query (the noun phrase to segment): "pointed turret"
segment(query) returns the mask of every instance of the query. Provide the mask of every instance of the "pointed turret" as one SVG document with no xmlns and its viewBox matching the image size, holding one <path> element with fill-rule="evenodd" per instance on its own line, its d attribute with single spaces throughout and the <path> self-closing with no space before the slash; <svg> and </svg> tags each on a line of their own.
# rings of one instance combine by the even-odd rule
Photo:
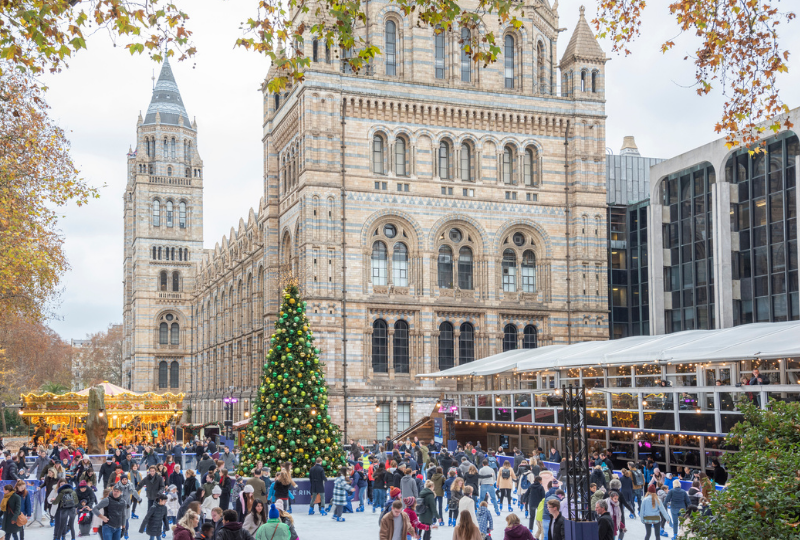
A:
<svg viewBox="0 0 800 540">
<path fill-rule="evenodd" d="M 606 57 L 591 29 L 585 17 L 585 8 L 581 5 L 579 20 L 562 57 L 561 64 L 563 65 L 579 58 L 585 59 L 605 61 Z"/>
<path fill-rule="evenodd" d="M 144 125 L 149 125 L 157 123 L 157 114 L 162 124 L 180 125 L 180 119 L 184 120 L 183 125 L 188 127 L 192 124 L 189 119 L 170 65 L 169 59 L 165 58 L 159 77 L 154 88 L 152 98 L 145 117 Z"/>
<path fill-rule="evenodd" d="M 607 58 L 592 31 L 585 17 L 585 8 L 581 5 L 579 20 L 562 57 L 559 67 L 562 75 L 562 96 L 587 98 L 592 93 L 602 98 L 604 91 L 604 66 Z"/>
</svg>

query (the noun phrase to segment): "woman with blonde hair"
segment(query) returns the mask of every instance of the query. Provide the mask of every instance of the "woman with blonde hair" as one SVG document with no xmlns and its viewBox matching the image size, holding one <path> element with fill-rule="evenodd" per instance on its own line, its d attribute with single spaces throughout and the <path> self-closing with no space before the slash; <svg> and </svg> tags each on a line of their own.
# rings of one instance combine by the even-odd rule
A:
<svg viewBox="0 0 800 540">
<path fill-rule="evenodd" d="M 643 499 L 640 511 L 640 519 L 645 526 L 646 531 L 645 540 L 650 540 L 651 529 L 654 529 L 654 540 L 660 539 L 660 531 L 662 519 L 669 521 L 670 517 L 657 495 L 655 485 L 651 484 L 648 488 L 647 493 Z"/>
<path fill-rule="evenodd" d="M 193 540 L 195 535 L 195 531 L 199 525 L 200 518 L 198 514 L 192 510 L 187 510 L 187 511 L 178 523 L 172 527 L 173 536 L 173 540 Z"/>
<path fill-rule="evenodd" d="M 528 528 L 521 524 L 519 517 L 513 513 L 507 516 L 506 519 L 507 526 L 504 532 L 504 540 L 534 540 L 534 537 L 528 529 Z"/>
<path fill-rule="evenodd" d="M 463 510 L 459 516 L 457 524 L 453 533 L 452 540 L 482 540 L 482 536 L 479 528 L 468 510 Z"/>
<path fill-rule="evenodd" d="M 449 513 L 449 517 L 448 526 L 455 526 L 458 516 L 458 511 L 460 500 L 464 495 L 463 491 L 464 483 L 464 479 L 459 477 L 454 480 L 451 486 L 448 505 Z"/>
</svg>

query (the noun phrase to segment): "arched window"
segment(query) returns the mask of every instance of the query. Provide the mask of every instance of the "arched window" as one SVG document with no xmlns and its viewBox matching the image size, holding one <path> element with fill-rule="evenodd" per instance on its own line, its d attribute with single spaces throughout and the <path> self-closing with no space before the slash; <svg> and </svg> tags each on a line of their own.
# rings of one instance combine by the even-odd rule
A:
<svg viewBox="0 0 800 540">
<path fill-rule="evenodd" d="M 325 47 L 325 61 L 327 64 L 331 64 L 332 62 L 331 50 L 330 45 L 329 45 L 326 40 Z"/>
<path fill-rule="evenodd" d="M 171 345 L 178 345 L 180 342 L 180 329 L 178 323 L 172 323 L 170 330 L 170 341 Z"/>
<path fill-rule="evenodd" d="M 460 328 L 459 345 L 459 365 L 471 362 L 475 360 L 474 349 L 474 326 L 470 323 L 466 322 L 461 324 Z"/>
<path fill-rule="evenodd" d="M 434 37 L 435 45 L 435 79 L 445 79 L 445 36 L 442 29 L 437 27 L 437 32 Z"/>
<path fill-rule="evenodd" d="M 453 288 L 453 255 L 452 250 L 448 245 L 443 245 L 439 247 L 438 256 L 438 287 L 449 289 Z"/>
<path fill-rule="evenodd" d="M 523 179 L 524 185 L 529 186 L 533 186 L 535 182 L 535 163 L 533 151 L 530 149 L 526 149 L 524 154 L 523 163 Z"/>
<path fill-rule="evenodd" d="M 538 93 L 542 94 L 546 93 L 546 73 L 544 63 L 545 58 L 544 47 L 540 41 L 537 45 L 536 72 L 538 79 Z"/>
<path fill-rule="evenodd" d="M 168 345 L 168 327 L 167 323 L 163 322 L 159 324 L 159 344 L 164 345 Z"/>
<path fill-rule="evenodd" d="M 373 244 L 372 257 L 372 277 L 373 285 L 383 286 L 387 285 L 388 280 L 387 269 L 387 249 L 385 243 L 378 241 Z"/>
<path fill-rule="evenodd" d="M 180 370 L 178 361 L 173 361 L 170 366 L 170 388 L 179 388 L 179 376 Z"/>
<path fill-rule="evenodd" d="M 167 290 L 167 272 L 165 271 L 161 271 L 160 274 L 160 290 L 164 292 L 168 291 Z"/>
<path fill-rule="evenodd" d="M 406 146 L 405 141 L 402 137 L 398 137 L 395 142 L 395 174 L 398 176 L 406 176 Z"/>
<path fill-rule="evenodd" d="M 189 261 L 188 250 L 188 248 L 185 248 L 184 251 L 184 261 Z"/>
<path fill-rule="evenodd" d="M 508 292 L 516 292 L 516 253 L 511 249 L 506 249 L 503 254 L 502 265 L 502 275 L 503 291 Z"/>
<path fill-rule="evenodd" d="M 396 243 L 393 251 L 392 272 L 392 281 L 395 286 L 404 287 L 408 287 L 408 250 L 404 243 Z"/>
<path fill-rule="evenodd" d="M 179 292 L 179 287 L 180 281 L 178 272 L 173 272 L 172 277 L 172 291 L 175 292 Z"/>
<path fill-rule="evenodd" d="M 393 350 L 393 357 L 394 369 L 396 373 L 409 373 L 409 332 L 408 323 L 402 319 L 394 323 Z"/>
<path fill-rule="evenodd" d="M 160 201 L 156 199 L 153 203 L 153 215 L 152 220 L 153 226 L 160 227 Z"/>
<path fill-rule="evenodd" d="M 472 65 L 471 50 L 471 35 L 470 30 L 466 28 L 462 28 L 461 33 L 461 82 L 471 82 L 471 69 Z"/>
<path fill-rule="evenodd" d="M 386 65 L 386 75 L 391 76 L 396 76 L 396 25 L 392 20 L 386 22 L 385 31 L 385 43 Z"/>
<path fill-rule="evenodd" d="M 166 206 L 166 223 L 167 227 L 172 227 L 173 225 L 173 205 L 172 201 L 167 201 Z"/>
<path fill-rule="evenodd" d="M 522 291 L 528 293 L 534 293 L 536 290 L 536 282 L 535 278 L 536 274 L 536 262 L 534 253 L 530 250 L 526 250 L 523 254 L 522 258 L 521 271 Z"/>
<path fill-rule="evenodd" d="M 513 153 L 510 147 L 506 146 L 503 151 L 502 174 L 503 184 L 511 184 L 513 176 L 512 174 L 513 170 Z"/>
<path fill-rule="evenodd" d="M 186 228 L 186 203 L 182 201 L 179 204 L 179 226 L 182 230 Z"/>
<path fill-rule="evenodd" d="M 515 41 L 512 35 L 506 35 L 504 42 L 504 64 L 505 84 L 505 88 L 510 89 L 514 89 L 515 69 Z"/>
<path fill-rule="evenodd" d="M 597 90 L 597 77 L 598 73 L 594 70 L 591 75 L 591 92 L 596 94 Z"/>
<path fill-rule="evenodd" d="M 280 97 L 279 93 L 275 93 L 273 97 L 275 111 L 276 109 L 276 112 L 279 107 L 280 103 Z"/>
<path fill-rule="evenodd" d="M 167 168 L 167 176 L 170 177 L 172 176 L 172 168 L 173 167 L 169 166 Z"/>
<path fill-rule="evenodd" d="M 439 154 L 438 165 L 439 177 L 442 179 L 449 179 L 449 167 L 450 161 L 449 146 L 447 142 L 441 141 L 439 147 Z"/>
<path fill-rule="evenodd" d="M 171 142 L 171 158 L 176 160 L 177 154 L 176 139 L 172 137 Z"/>
<path fill-rule="evenodd" d="M 168 141 L 166 137 L 163 140 L 162 153 L 165 160 L 168 156 Z"/>
<path fill-rule="evenodd" d="M 527 325 L 524 329 L 523 338 L 523 349 L 533 349 L 538 347 L 537 339 L 537 330 L 535 326 L 531 325 Z"/>
<path fill-rule="evenodd" d="M 451 323 L 445 321 L 440 324 L 439 329 L 438 345 L 439 353 L 439 370 L 445 370 L 454 367 L 454 354 L 453 327 Z"/>
<path fill-rule="evenodd" d="M 582 93 L 586 91 L 586 78 L 587 72 L 585 71 L 581 71 L 580 89 Z"/>
<path fill-rule="evenodd" d="M 463 246 L 459 249 L 458 272 L 458 285 L 461 290 L 473 290 L 473 258 L 472 251 L 469 247 Z"/>
<path fill-rule="evenodd" d="M 162 249 L 160 246 L 158 249 L 158 260 L 161 260 L 162 258 Z"/>
<path fill-rule="evenodd" d="M 318 62 L 319 58 L 318 54 L 319 44 L 318 39 L 315 38 L 312 42 L 312 61 L 314 62 Z"/>
<path fill-rule="evenodd" d="M 168 388 L 168 366 L 166 361 L 161 361 L 159 364 L 159 374 L 158 378 L 159 382 L 159 388 Z"/>
<path fill-rule="evenodd" d="M 517 349 L 517 328 L 512 324 L 507 324 L 504 329 L 503 346 L 503 352 Z"/>
<path fill-rule="evenodd" d="M 471 181 L 472 179 L 471 169 L 472 163 L 472 159 L 470 146 L 464 143 L 461 148 L 460 159 L 460 176 L 461 180 L 466 181 Z"/>
<path fill-rule="evenodd" d="M 147 157 L 150 157 L 151 153 L 150 147 L 150 143 L 149 138 L 146 138 L 144 142 L 145 142 L 146 154 Z"/>
<path fill-rule="evenodd" d="M 384 174 L 384 151 L 383 138 L 376 134 L 373 138 L 373 169 L 374 173 L 379 174 Z"/>
<path fill-rule="evenodd" d="M 372 365 L 374 373 L 388 373 L 388 340 L 387 325 L 385 321 L 378 319 L 373 323 L 372 344 Z"/>
<path fill-rule="evenodd" d="M 152 256 L 153 260 L 156 260 L 157 258 L 157 248 L 154 246 L 153 245 L 152 252 Z"/>
</svg>

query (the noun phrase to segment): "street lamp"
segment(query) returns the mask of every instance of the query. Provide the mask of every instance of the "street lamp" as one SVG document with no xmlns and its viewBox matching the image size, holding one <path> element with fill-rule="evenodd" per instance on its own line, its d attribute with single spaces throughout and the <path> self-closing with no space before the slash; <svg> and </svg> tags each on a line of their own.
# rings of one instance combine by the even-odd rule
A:
<svg viewBox="0 0 800 540">
<path fill-rule="evenodd" d="M 233 412 L 235 407 L 238 402 L 238 398 L 234 397 L 231 389 L 229 396 L 223 399 L 225 416 L 224 425 L 226 428 L 226 439 L 233 440 Z"/>
</svg>

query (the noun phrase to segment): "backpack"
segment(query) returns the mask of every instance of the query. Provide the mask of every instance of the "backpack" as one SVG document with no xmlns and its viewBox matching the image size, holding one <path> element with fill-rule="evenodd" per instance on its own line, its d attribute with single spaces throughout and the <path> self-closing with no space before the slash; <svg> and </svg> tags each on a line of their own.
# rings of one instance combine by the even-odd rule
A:
<svg viewBox="0 0 800 540">
<path fill-rule="evenodd" d="M 531 483 L 528 477 L 528 473 L 521 477 L 520 485 L 521 489 L 526 490 L 530 487 Z"/>
<path fill-rule="evenodd" d="M 492 456 L 488 456 L 488 461 L 489 467 L 496 471 L 498 467 L 497 466 L 497 461 L 496 457 Z"/>
<path fill-rule="evenodd" d="M 502 479 L 509 479 L 511 475 L 511 469 L 509 468 L 503 468 L 501 471 L 501 475 Z"/>
<path fill-rule="evenodd" d="M 425 514 L 429 511 L 429 507 L 428 506 L 425 502 L 424 498 L 417 498 L 416 501 L 415 512 L 419 515 Z"/>
<path fill-rule="evenodd" d="M 58 508 L 62 509 L 70 509 L 75 508 L 76 504 L 74 491 L 68 490 L 64 492 Z"/>
<path fill-rule="evenodd" d="M 632 474 L 634 487 L 638 486 L 638 488 L 637 489 L 642 487 L 644 484 L 644 478 L 642 472 L 637 469 L 633 469 Z"/>
</svg>

